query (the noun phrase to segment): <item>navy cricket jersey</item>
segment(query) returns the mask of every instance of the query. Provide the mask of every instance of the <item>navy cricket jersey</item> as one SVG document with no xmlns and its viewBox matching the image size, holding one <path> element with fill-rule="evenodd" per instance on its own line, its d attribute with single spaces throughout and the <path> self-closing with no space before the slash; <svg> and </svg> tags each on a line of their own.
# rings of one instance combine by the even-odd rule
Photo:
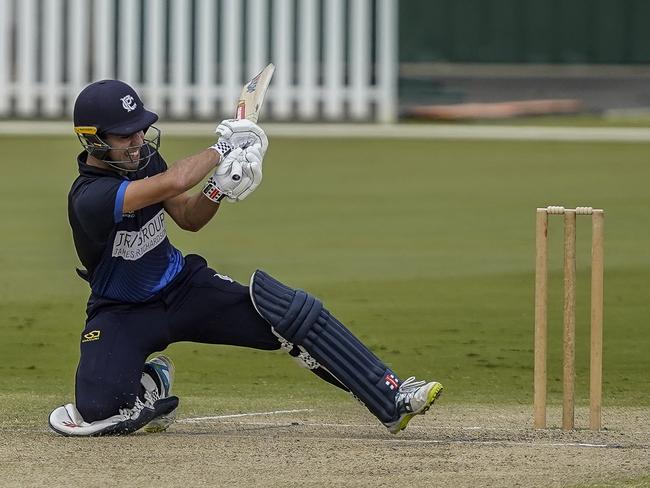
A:
<svg viewBox="0 0 650 488">
<path fill-rule="evenodd" d="M 182 254 L 172 246 L 167 236 L 163 203 L 158 203 L 127 214 L 122 213 L 125 190 L 131 181 L 148 177 L 165 171 L 167 167 L 162 157 L 156 152 L 146 167 L 128 176 L 123 176 L 113 171 L 86 165 L 87 152 L 78 155 L 79 175 L 73 184 L 68 196 L 68 214 L 76 250 L 80 260 L 88 272 L 88 279 L 94 296 L 124 302 L 141 302 L 146 301 L 167 285 L 182 269 L 184 262 Z M 141 151 L 151 150 L 146 144 Z"/>
</svg>

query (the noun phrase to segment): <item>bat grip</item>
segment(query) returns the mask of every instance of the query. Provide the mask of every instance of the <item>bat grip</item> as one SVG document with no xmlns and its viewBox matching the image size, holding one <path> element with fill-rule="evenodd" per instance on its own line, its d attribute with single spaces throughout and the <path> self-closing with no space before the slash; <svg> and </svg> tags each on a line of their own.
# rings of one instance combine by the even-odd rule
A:
<svg viewBox="0 0 650 488">
<path fill-rule="evenodd" d="M 235 117 L 237 119 L 242 119 L 246 117 L 246 114 L 245 105 L 244 101 L 239 101 L 237 107 Z"/>
</svg>

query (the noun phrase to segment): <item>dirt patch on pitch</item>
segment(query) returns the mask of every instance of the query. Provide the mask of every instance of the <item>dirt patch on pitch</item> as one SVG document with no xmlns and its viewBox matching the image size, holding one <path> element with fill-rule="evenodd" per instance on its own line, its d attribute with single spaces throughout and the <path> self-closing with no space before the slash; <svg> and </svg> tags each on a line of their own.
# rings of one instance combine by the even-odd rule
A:
<svg viewBox="0 0 650 488">
<path fill-rule="evenodd" d="M 456 488 L 483 486 L 498 487 L 557 487 L 577 484 L 608 483 L 650 474 L 650 409 L 605 409 L 604 420 L 607 430 L 596 432 L 582 430 L 566 433 L 556 429 L 537 431 L 530 428 L 530 407 L 491 408 L 441 405 L 426 416 L 418 418 L 399 436 L 391 436 L 367 414 L 355 406 L 336 412 L 312 411 L 178 422 L 167 433 L 154 435 L 138 434 L 122 438 L 75 439 L 57 437 L 42 429 L 0 428 L 0 486 L 170 486 L 369 486 L 452 486 Z M 586 425 L 585 412 L 578 410 L 578 425 Z M 549 411 L 549 423 L 559 416 L 559 412 Z"/>
</svg>

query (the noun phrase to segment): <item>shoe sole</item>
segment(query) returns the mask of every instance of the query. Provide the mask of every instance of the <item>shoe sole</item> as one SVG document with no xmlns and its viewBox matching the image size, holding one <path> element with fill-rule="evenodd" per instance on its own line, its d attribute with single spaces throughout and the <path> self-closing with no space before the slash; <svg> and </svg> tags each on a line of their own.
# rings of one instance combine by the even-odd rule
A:
<svg viewBox="0 0 650 488">
<path fill-rule="evenodd" d="M 398 429 L 394 431 L 391 430 L 391 433 L 396 434 L 401 431 L 405 429 L 410 421 L 414 416 L 419 415 L 426 413 L 437 399 L 441 396 L 443 389 L 442 384 L 436 382 L 429 392 L 427 396 L 427 401 L 425 406 L 419 412 L 415 413 L 407 414 L 404 418 L 400 423 Z"/>
<path fill-rule="evenodd" d="M 143 426 L 143 431 L 149 433 L 158 433 L 166 431 L 169 426 L 175 422 L 176 418 L 176 409 L 168 414 L 157 418 L 148 423 L 144 428 Z"/>
</svg>

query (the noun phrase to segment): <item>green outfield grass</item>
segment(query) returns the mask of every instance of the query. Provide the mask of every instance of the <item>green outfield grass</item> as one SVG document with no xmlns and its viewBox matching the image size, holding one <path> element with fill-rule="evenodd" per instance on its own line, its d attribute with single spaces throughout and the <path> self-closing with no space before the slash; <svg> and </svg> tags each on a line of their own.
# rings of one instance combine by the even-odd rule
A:
<svg viewBox="0 0 650 488">
<path fill-rule="evenodd" d="M 584 485 L 579 485 L 573 488 L 646 488 L 650 486 L 650 476 L 642 476 L 642 477 L 621 481 L 617 481 L 609 483 L 603 483 Z"/>
<path fill-rule="evenodd" d="M 650 280 L 650 227 L 648 223 L 650 167 L 650 145 L 511 142 L 274 139 L 265 162 L 264 183 L 250 199 L 238 205 L 224 205 L 216 219 L 197 235 L 170 228 L 172 242 L 186 253 L 201 253 L 218 270 L 245 282 L 257 266 L 285 281 L 316 293 L 334 313 L 401 374 L 438 379 L 446 386 L 445 403 L 532 404 L 532 364 L 534 227 L 535 207 L 548 204 L 589 205 L 606 208 L 606 236 L 604 406 L 650 405 L 648 366 L 648 284 Z M 3 228 L 0 285 L 0 389 L 9 417 L 43 423 L 46 409 L 71 398 L 88 285 L 73 272 L 77 263 L 67 222 L 66 195 L 75 174 L 78 143 L 72 138 L 1 137 L 4 176 L 0 180 L 0 212 Z M 177 391 L 195 411 L 233 410 L 254 398 L 254 405 L 298 408 L 316 403 L 354 405 L 345 395 L 316 380 L 282 354 L 194 344 L 176 344 L 169 351 L 177 364 Z M 552 307 L 549 373 L 551 402 L 560 403 L 561 230 L 559 219 L 551 228 Z M 586 404 L 589 228 L 586 219 L 578 223 L 579 262 L 577 367 L 579 404 Z M 169 162 L 211 144 L 209 138 L 163 138 L 163 153 Z"/>
</svg>

